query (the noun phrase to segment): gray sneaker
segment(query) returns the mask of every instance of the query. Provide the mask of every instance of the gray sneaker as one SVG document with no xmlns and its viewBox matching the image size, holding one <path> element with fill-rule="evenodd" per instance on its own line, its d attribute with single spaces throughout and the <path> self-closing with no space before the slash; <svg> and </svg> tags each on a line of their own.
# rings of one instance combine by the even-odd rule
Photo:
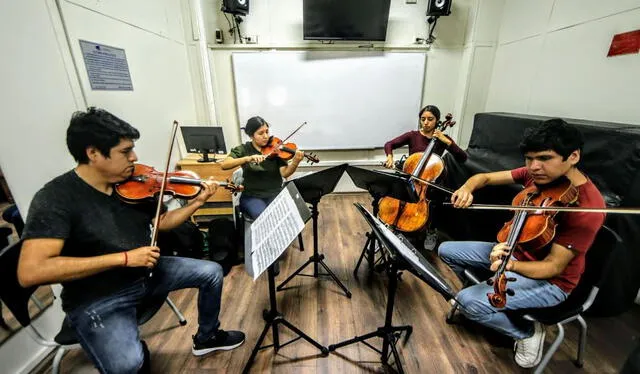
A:
<svg viewBox="0 0 640 374">
<path fill-rule="evenodd" d="M 425 250 L 432 251 L 434 250 L 437 244 L 437 242 L 438 236 L 436 231 L 427 231 L 423 246 Z"/>
<path fill-rule="evenodd" d="M 545 330 L 540 322 L 534 322 L 534 333 L 531 337 L 515 341 L 515 360 L 518 365 L 524 368 L 532 368 L 539 364 L 541 360 L 544 346 L 545 334 Z"/>
</svg>

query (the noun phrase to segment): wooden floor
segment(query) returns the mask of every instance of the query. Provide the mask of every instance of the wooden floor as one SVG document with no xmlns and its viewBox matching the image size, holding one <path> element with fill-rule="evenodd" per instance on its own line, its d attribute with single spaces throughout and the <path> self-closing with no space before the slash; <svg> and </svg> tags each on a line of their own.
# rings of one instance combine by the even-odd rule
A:
<svg viewBox="0 0 640 374">
<path fill-rule="evenodd" d="M 371 203 L 367 195 L 328 195 L 320 202 L 319 233 L 320 251 L 326 255 L 326 263 L 353 293 L 349 300 L 334 282 L 323 278 L 296 277 L 290 284 L 291 288 L 278 294 L 279 309 L 289 321 L 325 346 L 369 332 L 384 324 L 387 284 L 386 275 L 377 273 L 369 278 L 361 267 L 360 279 L 355 279 L 352 272 L 363 245 L 368 226 L 353 206 L 353 202 Z M 442 297 L 412 275 L 404 273 L 399 284 L 393 320 L 396 325 L 411 324 L 414 331 L 408 342 L 397 345 L 406 373 L 486 373 L 525 372 L 512 361 L 512 341 L 463 320 L 454 325 L 445 324 L 445 315 L 450 306 Z M 264 326 L 262 312 L 268 305 L 266 273 L 255 282 L 244 272 L 243 266 L 237 266 L 225 279 L 220 320 L 224 329 L 242 329 L 247 335 L 246 343 L 237 349 L 197 358 L 190 353 L 191 337 L 197 327 L 197 290 L 184 290 L 172 293 L 171 297 L 190 322 L 182 328 L 168 307 L 163 307 L 157 315 L 142 328 L 142 335 L 149 345 L 153 371 L 157 373 L 240 373 Z M 636 308 L 616 318 L 588 318 L 589 331 L 585 367 L 580 371 L 571 362 L 577 347 L 577 328 L 569 328 L 564 342 L 546 370 L 551 373 L 614 373 L 618 371 L 640 334 L 640 310 Z M 303 340 L 299 340 L 275 353 L 272 348 L 259 352 L 251 372 L 260 373 L 380 373 L 389 371 L 380 364 L 379 355 L 361 343 L 342 348 L 326 357 L 320 357 L 318 350 Z M 312 250 L 312 230 L 310 221 L 304 231 L 305 253 L 298 250 L 297 241 L 287 250 L 278 283 L 307 260 Z M 82 350 L 75 350 L 64 356 L 62 373 L 95 373 Z M 450 270 L 438 258 L 430 258 L 448 280 L 458 288 L 459 284 Z M 286 328 L 281 327 L 282 342 L 293 336 Z M 556 335 L 554 329 L 548 327 L 547 346 Z M 379 339 L 373 338 L 372 343 L 379 346 Z M 51 369 L 39 369 L 43 374 Z M 271 333 L 266 340 L 271 343 Z"/>
</svg>

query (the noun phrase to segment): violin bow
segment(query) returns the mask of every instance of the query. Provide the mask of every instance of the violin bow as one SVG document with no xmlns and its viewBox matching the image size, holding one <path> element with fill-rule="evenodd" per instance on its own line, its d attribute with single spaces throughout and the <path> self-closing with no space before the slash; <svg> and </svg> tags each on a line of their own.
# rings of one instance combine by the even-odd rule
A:
<svg viewBox="0 0 640 374">
<path fill-rule="evenodd" d="M 600 208 L 578 207 L 564 207 L 542 206 L 519 206 L 505 205 L 483 204 L 473 204 L 464 209 L 489 210 L 505 210 L 528 211 L 547 211 L 570 212 L 602 213 L 625 214 L 640 214 L 640 209 L 636 208 Z M 452 206 L 454 204 L 445 202 L 443 205 L 448 206 Z"/>
<path fill-rule="evenodd" d="M 154 224 L 152 233 L 152 237 L 150 246 L 156 246 L 157 242 L 158 232 L 159 220 L 163 198 L 167 181 L 167 177 L 170 163 L 170 160 L 176 133 L 179 123 L 174 119 L 172 126 L 172 130 L 170 140 L 168 153 L 164 172 L 160 190 L 158 203 L 156 209 Z"/>
<path fill-rule="evenodd" d="M 473 204 L 465 209 L 488 210 L 533 211 L 545 211 L 568 212 L 604 213 L 619 214 L 640 214 L 640 209 L 636 208 L 600 208 L 578 207 L 565 207 L 543 206 L 517 206 L 509 205 L 487 204 Z M 396 171 L 396 173 L 403 175 L 422 183 L 453 195 L 455 191 L 418 177 L 401 171 Z M 453 203 L 444 202 L 443 206 L 453 206 Z"/>
<path fill-rule="evenodd" d="M 455 191 L 452 190 L 435 183 L 432 182 L 405 172 L 403 171 L 395 170 L 396 173 L 406 177 L 410 178 L 434 188 L 435 188 L 448 193 L 452 195 Z"/>
<path fill-rule="evenodd" d="M 283 138 L 282 143 L 286 142 L 289 138 L 290 138 L 305 125 L 308 123 L 305 121 L 299 126 L 291 133 L 284 139 Z"/>
</svg>

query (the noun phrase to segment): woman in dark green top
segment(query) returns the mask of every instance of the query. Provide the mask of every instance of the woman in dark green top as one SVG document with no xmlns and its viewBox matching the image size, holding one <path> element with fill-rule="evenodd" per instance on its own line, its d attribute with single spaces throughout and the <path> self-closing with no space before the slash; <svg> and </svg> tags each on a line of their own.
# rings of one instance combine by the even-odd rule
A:
<svg viewBox="0 0 640 374">
<path fill-rule="evenodd" d="M 243 180 L 244 190 L 240 199 L 240 210 L 253 219 L 257 218 L 278 194 L 281 190 L 283 179 L 293 174 L 304 157 L 304 153 L 298 149 L 290 164 L 278 158 L 267 158 L 261 154 L 261 149 L 267 145 L 270 139 L 269 124 L 259 116 L 248 119 L 244 131 L 252 140 L 232 149 L 228 156 L 221 164 L 221 169 L 226 170 L 241 166 L 243 170 Z"/>
</svg>

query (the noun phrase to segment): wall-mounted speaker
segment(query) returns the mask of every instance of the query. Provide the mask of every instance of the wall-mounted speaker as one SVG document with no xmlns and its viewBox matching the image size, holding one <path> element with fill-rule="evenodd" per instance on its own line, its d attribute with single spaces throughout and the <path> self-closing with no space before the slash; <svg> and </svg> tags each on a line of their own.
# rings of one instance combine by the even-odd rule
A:
<svg viewBox="0 0 640 374">
<path fill-rule="evenodd" d="M 221 10 L 226 13 L 237 15 L 247 15 L 249 12 L 249 0 L 223 0 L 223 4 Z"/>
<path fill-rule="evenodd" d="M 446 16 L 450 15 L 451 11 L 452 0 L 427 0 L 427 9 L 426 16 Z"/>
</svg>

